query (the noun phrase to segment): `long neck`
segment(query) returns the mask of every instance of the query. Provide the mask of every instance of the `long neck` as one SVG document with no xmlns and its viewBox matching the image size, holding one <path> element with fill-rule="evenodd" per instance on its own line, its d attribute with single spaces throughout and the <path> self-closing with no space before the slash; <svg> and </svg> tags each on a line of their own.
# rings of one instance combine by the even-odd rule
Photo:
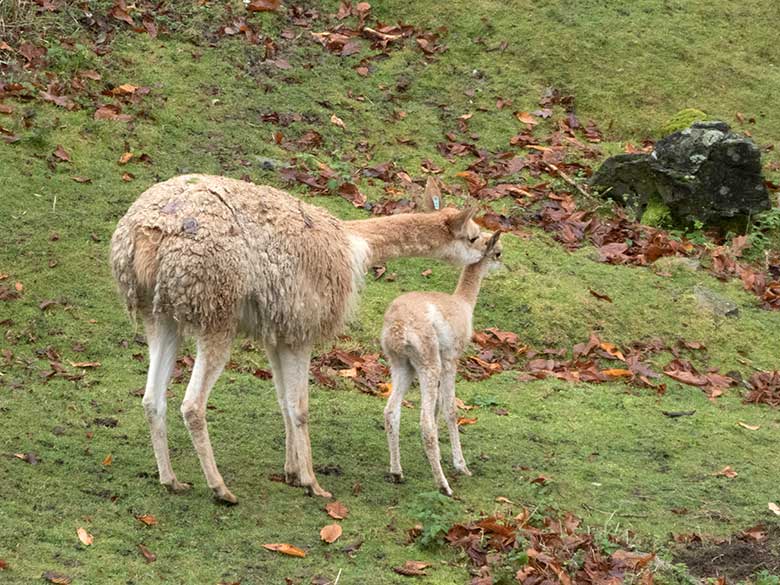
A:
<svg viewBox="0 0 780 585">
<path fill-rule="evenodd" d="M 344 221 L 344 225 L 349 233 L 365 240 L 369 247 L 368 261 L 370 266 L 391 258 L 402 257 L 439 257 L 440 251 L 451 237 L 448 233 L 444 218 L 440 212 L 431 213 L 408 213 L 362 220 Z"/>
<path fill-rule="evenodd" d="M 485 266 L 483 261 L 465 266 L 462 271 L 457 285 L 455 290 L 454 295 L 465 300 L 473 309 L 476 304 L 479 295 L 481 284 L 485 274 Z"/>
</svg>

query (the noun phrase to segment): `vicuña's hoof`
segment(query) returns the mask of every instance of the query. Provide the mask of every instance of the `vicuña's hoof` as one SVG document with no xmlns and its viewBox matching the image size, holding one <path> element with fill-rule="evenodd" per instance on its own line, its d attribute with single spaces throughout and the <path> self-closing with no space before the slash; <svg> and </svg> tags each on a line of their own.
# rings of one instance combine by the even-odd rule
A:
<svg viewBox="0 0 780 585">
<path fill-rule="evenodd" d="M 453 493 L 449 486 L 443 486 L 439 488 L 440 493 L 441 493 L 446 496 L 451 497 L 453 496 Z"/>
<path fill-rule="evenodd" d="M 238 499 L 224 486 L 222 486 L 217 488 L 213 488 L 214 498 L 220 503 L 230 506 L 238 504 Z"/>
<path fill-rule="evenodd" d="M 191 484 L 180 482 L 178 480 L 174 479 L 171 483 L 163 484 L 170 493 L 182 493 L 187 491 L 191 489 Z"/>
<path fill-rule="evenodd" d="M 401 484 L 405 483 L 406 481 L 402 473 L 387 473 L 385 476 L 385 480 L 390 483 Z"/>
<path fill-rule="evenodd" d="M 465 466 L 461 467 L 456 467 L 456 472 L 463 475 L 468 476 L 472 476 L 472 472 Z"/>
<path fill-rule="evenodd" d="M 315 496 L 322 497 L 328 499 L 332 498 L 332 494 L 325 490 L 315 483 L 314 485 L 304 486 L 307 495 L 311 496 Z"/>
</svg>

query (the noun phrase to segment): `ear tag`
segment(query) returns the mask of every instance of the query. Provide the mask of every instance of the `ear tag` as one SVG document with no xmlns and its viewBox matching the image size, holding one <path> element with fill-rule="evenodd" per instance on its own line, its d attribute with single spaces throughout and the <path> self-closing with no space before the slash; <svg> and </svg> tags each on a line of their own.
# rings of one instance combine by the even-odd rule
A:
<svg viewBox="0 0 780 585">
<path fill-rule="evenodd" d="M 435 196 L 432 196 L 433 205 L 435 210 L 439 210 L 440 208 L 440 199 L 438 195 L 433 195 Z"/>
</svg>

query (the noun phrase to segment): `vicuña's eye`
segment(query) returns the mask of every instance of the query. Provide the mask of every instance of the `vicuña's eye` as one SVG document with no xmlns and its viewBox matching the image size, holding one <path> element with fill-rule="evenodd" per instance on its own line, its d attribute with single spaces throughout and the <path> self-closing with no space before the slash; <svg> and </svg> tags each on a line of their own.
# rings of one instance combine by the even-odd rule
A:
<svg viewBox="0 0 780 585">
<path fill-rule="evenodd" d="M 470 243 L 474 243 L 479 238 L 477 237 L 471 237 L 473 238 L 469 238 Z"/>
<path fill-rule="evenodd" d="M 495 256 L 496 258 L 500 258 L 501 256 L 501 252 L 497 252 Z"/>
</svg>

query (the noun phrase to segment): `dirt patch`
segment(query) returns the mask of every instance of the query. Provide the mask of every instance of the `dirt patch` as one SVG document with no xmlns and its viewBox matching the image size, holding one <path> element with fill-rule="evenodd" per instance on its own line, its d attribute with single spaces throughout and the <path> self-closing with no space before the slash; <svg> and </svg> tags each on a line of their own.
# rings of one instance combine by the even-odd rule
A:
<svg viewBox="0 0 780 585">
<path fill-rule="evenodd" d="M 763 530 L 750 529 L 733 535 L 722 542 L 716 543 L 698 540 L 679 548 L 675 554 L 675 562 L 686 563 L 691 574 L 699 577 L 726 577 L 729 581 L 745 579 L 765 570 L 773 574 L 780 573 L 780 525 L 766 525 Z"/>
</svg>

